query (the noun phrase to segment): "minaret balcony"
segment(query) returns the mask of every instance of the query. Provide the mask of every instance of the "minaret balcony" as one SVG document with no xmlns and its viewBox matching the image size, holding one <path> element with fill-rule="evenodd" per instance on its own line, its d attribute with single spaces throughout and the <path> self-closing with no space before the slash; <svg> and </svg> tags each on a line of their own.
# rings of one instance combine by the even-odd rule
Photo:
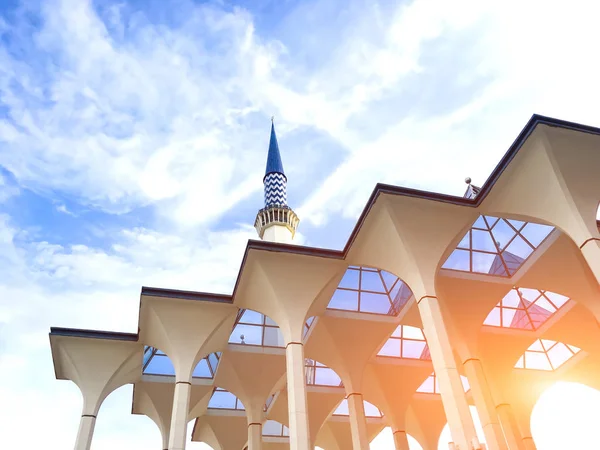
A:
<svg viewBox="0 0 600 450">
<path fill-rule="evenodd" d="M 293 238 L 295 234 L 299 221 L 298 215 L 287 205 L 272 204 L 258 211 L 256 218 L 255 227 L 261 239 L 263 238 L 265 230 L 272 226 L 282 226 L 287 228 L 291 233 Z"/>
</svg>

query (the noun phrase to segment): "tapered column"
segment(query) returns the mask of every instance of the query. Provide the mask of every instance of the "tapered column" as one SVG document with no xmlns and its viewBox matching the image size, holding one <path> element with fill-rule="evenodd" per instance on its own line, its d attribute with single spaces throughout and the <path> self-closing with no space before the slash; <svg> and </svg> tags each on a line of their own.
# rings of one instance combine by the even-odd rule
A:
<svg viewBox="0 0 600 450">
<path fill-rule="evenodd" d="M 581 251 L 595 277 L 600 285 L 600 239 L 593 237 L 588 239 L 580 245 Z"/>
<path fill-rule="evenodd" d="M 75 444 L 75 450 L 90 450 L 96 420 L 96 416 L 89 414 L 84 414 L 81 418 L 77 436 Z"/>
<path fill-rule="evenodd" d="M 169 436 L 169 450 L 184 450 L 186 445 L 187 431 L 187 426 L 191 388 L 191 383 L 186 381 L 177 381 L 174 390 L 174 397 L 171 422 L 171 426 Z"/>
<path fill-rule="evenodd" d="M 397 430 L 393 431 L 393 436 L 394 440 L 395 450 L 409 450 L 409 445 L 407 436 L 406 431 L 402 430 Z"/>
<path fill-rule="evenodd" d="M 537 448 L 531 436 L 528 436 L 523 438 L 524 449 L 527 450 L 537 450 Z"/>
<path fill-rule="evenodd" d="M 300 342 L 290 342 L 286 347 L 286 360 L 288 399 L 288 408 L 290 435 L 290 450 L 310 450 L 310 441 L 307 408 L 307 402 L 305 376 L 305 364 L 303 344 Z"/>
<path fill-rule="evenodd" d="M 363 398 L 362 393 L 350 393 L 347 397 L 353 447 L 354 450 L 369 450 L 369 444 Z"/>
<path fill-rule="evenodd" d="M 261 450 L 262 444 L 262 423 L 250 423 L 248 426 L 248 450 Z"/>
<path fill-rule="evenodd" d="M 488 450 L 506 450 L 508 449 L 496 410 L 494 404 L 485 374 L 480 360 L 475 358 L 470 358 L 463 363 L 464 368 L 468 379 L 472 394 L 478 413 L 486 440 Z"/>
<path fill-rule="evenodd" d="M 513 413 L 510 405 L 506 403 L 496 405 L 496 409 L 501 425 L 509 450 L 523 450 L 526 448 L 519 430 L 518 425 Z"/>
<path fill-rule="evenodd" d="M 452 347 L 437 296 L 424 296 L 417 302 L 425 334 L 430 351 L 433 365 L 439 386 L 442 401 L 453 441 L 460 450 L 469 450 L 473 447 L 477 448 L 478 444 L 475 429 L 459 373 L 457 369 Z"/>
</svg>

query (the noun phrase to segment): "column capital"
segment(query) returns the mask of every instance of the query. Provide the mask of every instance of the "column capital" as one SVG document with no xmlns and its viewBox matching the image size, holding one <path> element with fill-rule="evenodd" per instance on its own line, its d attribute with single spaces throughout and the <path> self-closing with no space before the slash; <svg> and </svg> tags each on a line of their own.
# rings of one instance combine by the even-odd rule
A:
<svg viewBox="0 0 600 450">
<path fill-rule="evenodd" d="M 437 299 L 437 296 L 433 295 L 424 295 L 417 300 L 417 304 L 418 304 L 423 300 L 428 298 L 433 299 Z"/>
<path fill-rule="evenodd" d="M 303 342 L 294 341 L 290 341 L 292 342 L 287 343 L 285 348 L 287 349 L 288 346 L 293 345 L 299 345 L 303 346 L 304 345 Z"/>
<path fill-rule="evenodd" d="M 580 245 L 579 246 L 580 249 L 584 249 L 582 248 L 590 242 L 595 241 L 596 241 L 600 242 L 600 238 L 591 237 L 586 240 Z"/>
<path fill-rule="evenodd" d="M 358 392 L 351 392 L 346 395 L 347 398 L 351 396 L 357 395 L 359 396 L 363 396 L 363 394 Z"/>
<path fill-rule="evenodd" d="M 250 428 L 252 426 L 262 426 L 262 423 L 258 422 L 252 422 L 248 424 L 248 428 Z"/>
</svg>

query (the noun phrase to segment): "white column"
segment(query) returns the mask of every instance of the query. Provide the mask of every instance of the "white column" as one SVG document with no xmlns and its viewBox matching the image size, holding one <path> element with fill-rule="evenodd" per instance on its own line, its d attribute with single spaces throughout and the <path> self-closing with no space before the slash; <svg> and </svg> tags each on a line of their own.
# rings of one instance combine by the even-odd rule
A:
<svg viewBox="0 0 600 450">
<path fill-rule="evenodd" d="M 362 393 L 350 393 L 347 397 L 351 430 L 353 450 L 369 450 L 369 444 L 363 398 Z"/>
<path fill-rule="evenodd" d="M 402 430 L 394 430 L 393 432 L 393 436 L 394 440 L 395 450 L 409 450 L 409 445 L 407 436 L 406 431 Z"/>
<path fill-rule="evenodd" d="M 467 402 L 459 373 L 456 366 L 453 350 L 437 297 L 433 296 L 424 296 L 417 302 L 425 334 L 430 351 L 433 365 L 439 386 L 442 401 L 452 438 L 456 446 L 461 450 L 470 450 L 477 441 L 475 429 Z"/>
<path fill-rule="evenodd" d="M 185 450 L 187 434 L 187 418 L 189 410 L 189 406 L 191 389 L 191 383 L 186 381 L 177 381 L 175 387 L 170 431 L 169 436 L 169 450 Z"/>
<path fill-rule="evenodd" d="M 74 449 L 77 450 L 90 450 L 96 420 L 96 416 L 89 414 L 83 414 L 81 417 L 77 436 Z"/>
<path fill-rule="evenodd" d="M 488 450 L 508 450 L 508 449 L 491 394 L 480 359 L 470 358 L 463 363 L 470 386 L 472 394 L 479 416 L 486 440 Z"/>
<path fill-rule="evenodd" d="M 506 403 L 496 405 L 496 409 L 508 447 L 511 450 L 524 450 L 525 448 L 518 426 L 510 405 Z"/>
<path fill-rule="evenodd" d="M 262 423 L 250 423 L 248 426 L 248 450 L 261 450 L 262 444 Z"/>
<path fill-rule="evenodd" d="M 310 445 L 309 424 L 307 410 L 307 402 L 305 376 L 305 364 L 303 344 L 300 342 L 290 342 L 286 347 L 286 367 L 288 398 L 288 406 L 290 437 L 290 450 L 311 450 Z"/>
</svg>

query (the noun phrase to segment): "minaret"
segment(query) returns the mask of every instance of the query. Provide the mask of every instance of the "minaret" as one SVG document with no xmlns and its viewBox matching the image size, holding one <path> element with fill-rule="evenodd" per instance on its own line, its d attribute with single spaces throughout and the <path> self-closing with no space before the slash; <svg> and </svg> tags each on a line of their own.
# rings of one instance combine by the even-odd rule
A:
<svg viewBox="0 0 600 450">
<path fill-rule="evenodd" d="M 255 227 L 261 239 L 268 241 L 286 243 L 291 243 L 295 235 L 299 220 L 296 214 L 287 204 L 287 179 L 285 175 L 272 118 L 272 123 L 265 175 L 263 179 L 264 189 L 264 197 L 265 207 L 258 212 L 255 223 Z"/>
</svg>

